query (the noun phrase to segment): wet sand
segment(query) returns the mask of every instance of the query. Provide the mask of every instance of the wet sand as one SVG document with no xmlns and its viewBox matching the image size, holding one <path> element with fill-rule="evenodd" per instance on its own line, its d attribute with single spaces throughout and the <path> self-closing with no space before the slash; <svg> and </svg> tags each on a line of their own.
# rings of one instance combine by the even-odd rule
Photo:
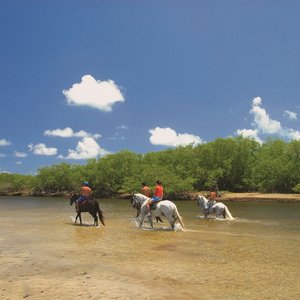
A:
<svg viewBox="0 0 300 300">
<path fill-rule="evenodd" d="M 65 203 L 54 199 L 50 204 L 43 199 L 39 205 L 34 198 L 30 205 L 16 201 L 16 208 L 12 206 L 6 208 L 2 201 L 0 215 L 1 237 L 0 235 L 1 254 L 0 299 L 171 299 L 300 299 L 300 288 L 297 281 L 300 276 L 300 265 L 298 251 L 300 245 L 298 224 L 294 231 L 281 232 L 282 227 L 271 221 L 262 227 L 259 221 L 253 221 L 250 225 L 248 220 L 241 219 L 239 223 L 205 221 L 200 218 L 191 203 L 177 203 L 188 230 L 173 232 L 168 230 L 167 224 L 157 225 L 154 231 L 147 229 L 147 223 L 143 229 L 137 229 L 133 216 L 135 212 L 128 207 L 128 202 L 122 201 L 116 204 L 106 201 L 102 206 L 105 212 L 107 227 L 91 227 L 92 219 L 88 214 L 83 215 L 84 226 L 73 225 L 74 210 Z M 240 208 L 232 206 L 232 212 L 241 214 Z"/>
</svg>

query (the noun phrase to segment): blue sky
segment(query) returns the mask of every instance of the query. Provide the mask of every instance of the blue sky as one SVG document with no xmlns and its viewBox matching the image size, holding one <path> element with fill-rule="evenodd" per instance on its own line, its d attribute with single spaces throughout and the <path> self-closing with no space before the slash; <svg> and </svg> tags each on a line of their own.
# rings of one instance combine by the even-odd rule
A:
<svg viewBox="0 0 300 300">
<path fill-rule="evenodd" d="M 140 153 L 145 153 L 192 143 L 196 145 L 239 134 L 251 137 L 262 143 L 269 137 L 280 138 L 285 140 L 300 139 L 299 125 L 300 101 L 300 1 L 250 1 L 236 0 L 216 1 L 212 0 L 200 1 L 79 1 L 75 0 L 31 1 L 2 0 L 0 4 L 0 101 L 1 107 L 0 130 L 0 172 L 35 174 L 38 168 L 63 162 L 84 164 L 88 158 L 96 158 L 125 149 Z"/>
</svg>

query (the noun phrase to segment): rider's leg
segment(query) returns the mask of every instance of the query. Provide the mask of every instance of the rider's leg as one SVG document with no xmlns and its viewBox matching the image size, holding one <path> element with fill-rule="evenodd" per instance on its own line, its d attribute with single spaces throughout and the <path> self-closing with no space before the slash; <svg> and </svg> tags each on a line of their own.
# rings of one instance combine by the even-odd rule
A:
<svg viewBox="0 0 300 300">
<path fill-rule="evenodd" d="M 79 205 L 84 201 L 84 197 L 82 196 L 80 196 L 76 201 L 76 211 L 79 211 Z"/>
<path fill-rule="evenodd" d="M 152 204 L 152 200 L 148 200 L 146 204 L 147 210 L 148 215 L 152 214 L 151 213 L 150 205 Z"/>
<path fill-rule="evenodd" d="M 205 216 L 206 218 L 209 213 L 209 206 L 206 202 L 204 206 L 204 207 Z"/>
</svg>

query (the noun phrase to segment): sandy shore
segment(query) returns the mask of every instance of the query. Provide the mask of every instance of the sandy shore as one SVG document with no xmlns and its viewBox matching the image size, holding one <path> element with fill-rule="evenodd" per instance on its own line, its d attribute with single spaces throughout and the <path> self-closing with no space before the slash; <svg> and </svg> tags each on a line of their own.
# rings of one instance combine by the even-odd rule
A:
<svg viewBox="0 0 300 300">
<path fill-rule="evenodd" d="M 244 201 L 249 202 L 270 202 L 287 203 L 291 203 L 300 202 L 300 194 L 289 194 L 269 193 L 265 194 L 259 193 L 232 193 L 228 192 L 228 193 L 221 194 L 223 195 L 219 198 L 219 201 L 223 201 L 240 202 Z"/>
<path fill-rule="evenodd" d="M 289 203 L 293 203 L 300 202 L 300 194 L 293 194 L 271 193 L 263 193 L 253 192 L 249 193 L 243 192 L 244 193 L 222 192 L 221 190 L 221 197 L 216 199 L 219 201 L 244 202 L 258 202 Z M 207 191 L 200 191 L 198 192 L 185 193 L 173 194 L 166 194 L 164 198 L 171 200 L 195 200 L 198 194 L 208 195 L 210 193 Z M 52 193 L 54 194 L 35 195 L 42 197 L 61 197 L 68 198 L 68 193 Z M 1 194 L 0 196 L 32 196 L 28 193 L 12 192 L 14 193 L 9 193 Z M 125 199 L 130 199 L 131 194 L 121 194 L 114 196 L 114 198 Z"/>
</svg>

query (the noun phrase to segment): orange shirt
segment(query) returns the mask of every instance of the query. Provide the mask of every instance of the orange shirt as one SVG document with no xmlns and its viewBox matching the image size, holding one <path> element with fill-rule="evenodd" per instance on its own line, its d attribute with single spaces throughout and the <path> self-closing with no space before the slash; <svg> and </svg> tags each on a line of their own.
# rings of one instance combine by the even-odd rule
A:
<svg viewBox="0 0 300 300">
<path fill-rule="evenodd" d="M 83 186 L 81 189 L 80 194 L 85 197 L 87 197 L 91 196 L 92 192 L 91 188 L 87 186 Z"/>
<path fill-rule="evenodd" d="M 155 188 L 154 196 L 158 197 L 162 199 L 163 197 L 163 187 L 161 185 L 157 185 Z"/>
<path fill-rule="evenodd" d="M 143 188 L 142 186 L 141 193 L 147 197 L 150 197 L 151 192 L 149 187 L 148 186 L 144 186 Z"/>
</svg>

